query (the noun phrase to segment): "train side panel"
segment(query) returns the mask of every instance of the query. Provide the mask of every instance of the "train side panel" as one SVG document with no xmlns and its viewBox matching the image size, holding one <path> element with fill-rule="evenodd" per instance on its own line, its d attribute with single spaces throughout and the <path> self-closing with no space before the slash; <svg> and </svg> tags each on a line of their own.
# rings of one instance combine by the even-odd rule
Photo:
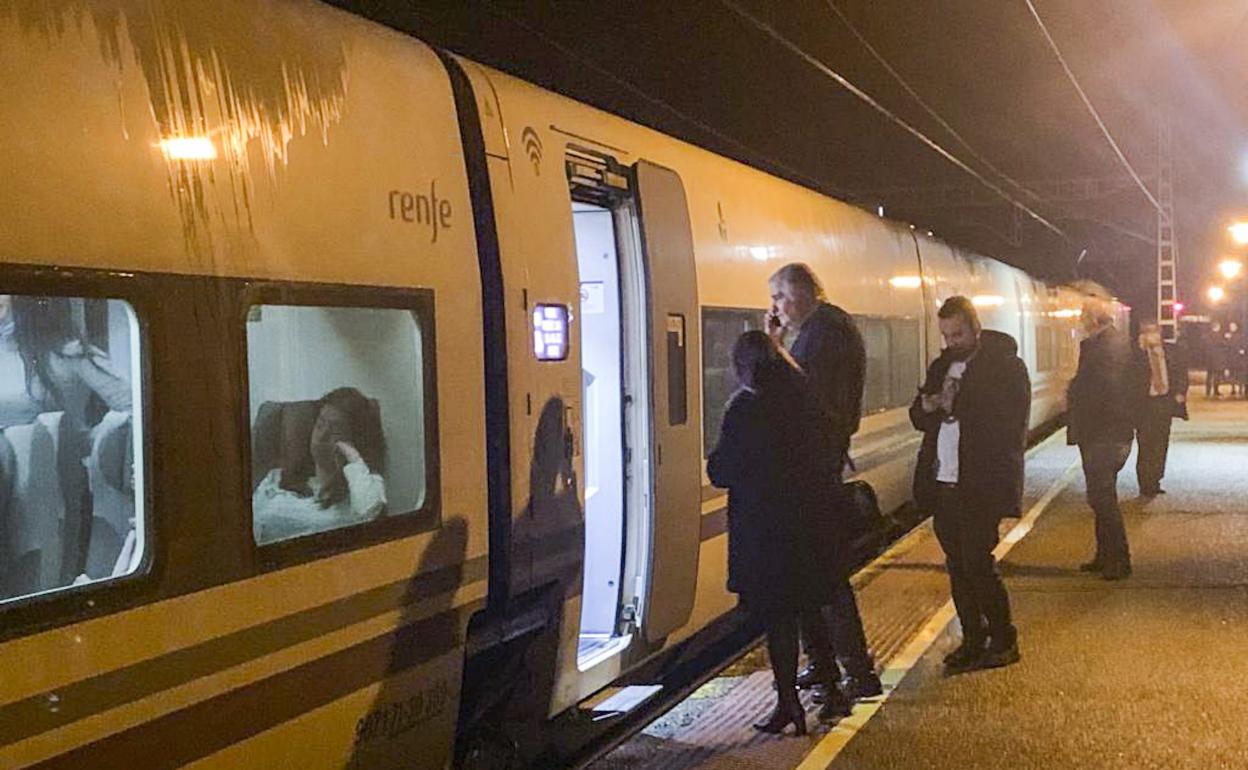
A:
<svg viewBox="0 0 1248 770">
<path fill-rule="evenodd" d="M 447 72 L 430 48 L 316 3 L 117 4 L 16 2 L 0 8 L 0 164 L 7 180 L 0 190 L 0 291 L 91 297 L 106 289 L 133 304 L 144 365 L 147 440 L 134 457 L 149 494 L 138 501 L 144 565 L 131 581 L 102 581 L 0 604 L 0 766 L 71 766 L 338 767 L 349 764 L 438 768 L 447 763 L 455 730 L 465 627 L 486 599 L 487 554 L 480 282 L 466 172 Z M 252 522 L 248 387 L 274 398 L 308 399 L 367 370 L 387 434 L 390 504 L 420 506 L 420 525 L 407 525 L 398 509 L 388 519 L 286 548 L 256 548 Z M 418 349 L 402 352 L 417 368 L 388 368 L 395 341 L 361 325 L 369 312 L 413 329 Z M 312 323 L 287 322 L 261 359 L 246 354 L 258 331 L 284 315 Z M 403 467 L 420 476 L 421 491 L 401 492 Z M 286 378 L 266 391 L 261 371 Z"/>
</svg>

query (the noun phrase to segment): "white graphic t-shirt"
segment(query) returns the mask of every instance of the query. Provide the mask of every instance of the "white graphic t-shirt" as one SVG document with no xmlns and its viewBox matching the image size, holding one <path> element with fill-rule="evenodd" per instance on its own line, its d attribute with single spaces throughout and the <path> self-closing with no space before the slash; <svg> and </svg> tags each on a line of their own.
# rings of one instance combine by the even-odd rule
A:
<svg viewBox="0 0 1248 770">
<path fill-rule="evenodd" d="M 949 483 L 957 483 L 959 474 L 958 456 L 960 435 L 960 424 L 951 414 L 947 414 L 941 425 L 938 436 L 936 477 L 938 482 Z M 943 392 L 948 396 L 948 401 L 944 406 L 946 412 L 951 412 L 953 397 L 957 394 L 960 382 L 967 365 L 965 361 L 956 361 L 951 364 L 946 374 Z"/>
</svg>

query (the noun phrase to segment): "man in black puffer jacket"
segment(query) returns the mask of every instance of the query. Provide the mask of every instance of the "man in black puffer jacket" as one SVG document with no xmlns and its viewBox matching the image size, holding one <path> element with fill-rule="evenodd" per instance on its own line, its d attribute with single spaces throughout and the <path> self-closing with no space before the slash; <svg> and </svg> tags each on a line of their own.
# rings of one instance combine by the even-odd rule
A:
<svg viewBox="0 0 1248 770">
<path fill-rule="evenodd" d="M 1031 388 L 1026 366 L 1018 356 L 1016 340 L 1004 333 L 983 330 L 972 302 L 957 295 L 946 301 L 938 312 L 939 326 L 946 343 L 945 351 L 929 367 L 924 385 L 909 410 L 913 426 L 924 433 L 914 483 L 915 500 L 922 510 L 933 515 L 934 528 L 946 556 L 953 600 L 963 629 L 963 643 L 944 660 L 949 673 L 1007 665 L 1019 660 L 1016 628 L 1012 625 L 1008 594 L 997 571 L 993 551 L 998 542 L 999 520 L 1020 514 L 1023 480 L 1023 458 L 1028 427 Z"/>
</svg>

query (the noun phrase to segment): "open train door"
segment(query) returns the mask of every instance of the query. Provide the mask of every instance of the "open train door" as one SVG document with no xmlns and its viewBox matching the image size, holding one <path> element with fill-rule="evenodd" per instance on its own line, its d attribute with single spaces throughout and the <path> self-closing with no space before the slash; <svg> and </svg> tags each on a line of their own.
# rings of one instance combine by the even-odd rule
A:
<svg viewBox="0 0 1248 770">
<path fill-rule="evenodd" d="M 650 536 L 650 566 L 640 624 L 648 642 L 658 641 L 686 623 L 694 606 L 700 542 L 701 408 L 699 391 L 692 378 L 701 344 L 696 272 L 689 215 L 683 183 L 674 171 L 642 160 L 633 167 L 648 296 L 651 333 L 650 375 L 653 410 L 653 497 Z"/>
</svg>

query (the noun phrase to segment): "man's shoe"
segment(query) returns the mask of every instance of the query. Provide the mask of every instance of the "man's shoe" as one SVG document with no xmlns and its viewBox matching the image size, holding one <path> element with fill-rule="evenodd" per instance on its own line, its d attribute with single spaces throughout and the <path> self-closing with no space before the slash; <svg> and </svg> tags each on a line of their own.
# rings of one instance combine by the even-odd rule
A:
<svg viewBox="0 0 1248 770">
<path fill-rule="evenodd" d="M 822 676 L 815 664 L 812 663 L 804 668 L 798 673 L 796 681 L 797 687 L 802 690 L 809 689 L 817 685 L 822 683 Z"/>
<path fill-rule="evenodd" d="M 1122 565 L 1109 566 L 1103 569 L 1101 577 L 1105 580 L 1110 581 L 1115 581 L 1122 580 L 1128 577 L 1133 573 L 1130 564 Z"/>
<path fill-rule="evenodd" d="M 825 701 L 820 708 L 816 717 L 823 722 L 834 722 L 848 716 L 852 713 L 852 704 L 838 688 L 825 689 Z"/>
<path fill-rule="evenodd" d="M 1104 568 L 1103 563 L 1097 559 L 1093 559 L 1093 560 L 1080 564 L 1078 569 L 1082 572 L 1101 572 Z"/>
<path fill-rule="evenodd" d="M 984 639 L 962 639 L 962 644 L 958 645 L 956 649 L 945 655 L 945 665 L 965 665 L 978 657 L 983 650 L 983 646 L 988 642 Z"/>
<path fill-rule="evenodd" d="M 846 698 L 854 701 L 872 698 L 882 695 L 883 691 L 879 676 L 872 672 L 863 678 L 847 676 L 841 680 L 840 687 Z"/>
<path fill-rule="evenodd" d="M 975 669 L 989 669 L 1007 666 L 1018 662 L 1021 656 L 1016 641 L 1006 645 L 1000 645 L 990 644 L 974 664 Z"/>
</svg>

